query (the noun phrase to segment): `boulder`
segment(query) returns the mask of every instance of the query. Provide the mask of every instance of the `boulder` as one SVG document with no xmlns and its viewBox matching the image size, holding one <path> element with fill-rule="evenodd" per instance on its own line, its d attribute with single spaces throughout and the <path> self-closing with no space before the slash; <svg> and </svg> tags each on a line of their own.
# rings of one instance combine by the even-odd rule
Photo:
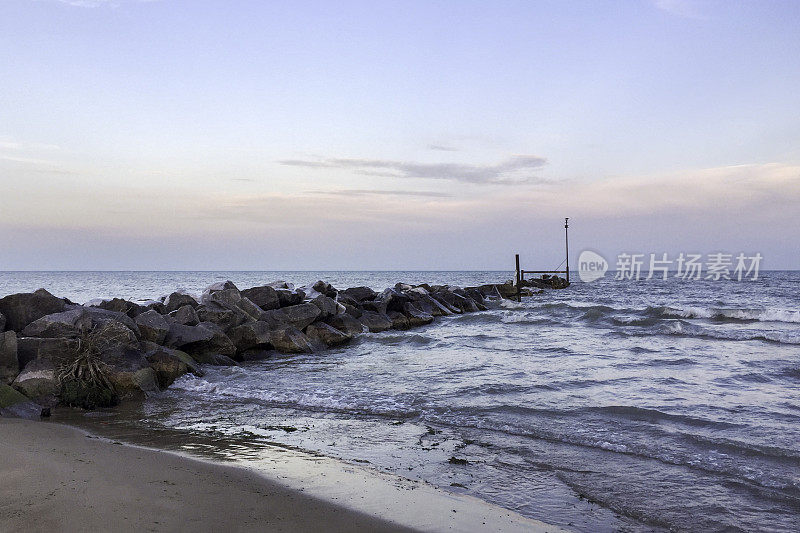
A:
<svg viewBox="0 0 800 533">
<path fill-rule="evenodd" d="M 114 298 L 109 300 L 101 300 L 88 303 L 85 305 L 110 311 L 119 312 L 127 315 L 132 318 L 134 318 L 146 310 L 145 308 L 135 303 L 119 298 Z"/>
<path fill-rule="evenodd" d="M 349 288 L 339 292 L 339 298 L 343 295 L 354 299 L 355 301 L 360 302 L 368 300 L 374 300 L 377 294 L 375 291 L 368 287 L 364 286 Z"/>
<path fill-rule="evenodd" d="M 263 317 L 263 321 L 269 324 L 270 328 L 276 330 L 288 327 L 292 327 L 299 330 L 303 329 L 316 320 L 322 313 L 319 307 L 312 303 L 304 303 L 265 312 Z"/>
<path fill-rule="evenodd" d="M 278 295 L 280 307 L 285 307 L 297 305 L 301 304 L 305 298 L 305 294 L 303 291 L 299 290 L 275 289 Z"/>
<path fill-rule="evenodd" d="M 396 289 L 386 289 L 376 297 L 375 301 L 380 302 L 385 307 L 386 311 L 402 311 L 405 304 L 411 301 L 409 297 Z"/>
<path fill-rule="evenodd" d="M 231 330 L 230 334 L 230 338 L 235 346 L 238 353 L 255 348 L 260 348 L 264 349 L 270 347 L 270 336 L 271 330 L 270 325 L 262 321 L 257 321 L 253 322 L 248 322 L 239 326 Z"/>
<path fill-rule="evenodd" d="M 26 365 L 22 371 L 13 382 L 13 387 L 29 398 L 44 406 L 49 407 L 55 406 L 58 402 L 58 397 L 60 389 L 60 383 L 57 376 L 57 367 L 51 360 L 45 359 L 38 359 L 32 361 Z"/>
<path fill-rule="evenodd" d="M 344 304 L 345 312 L 346 313 L 355 318 L 359 318 L 363 315 L 363 310 L 361 307 Z"/>
<path fill-rule="evenodd" d="M 84 331 L 88 331 L 92 326 L 92 319 L 86 308 L 81 306 L 61 312 L 44 316 L 31 323 L 23 329 L 22 336 L 31 337 L 45 337 L 49 338 L 64 337 L 77 337 Z"/>
<path fill-rule="evenodd" d="M 356 318 L 347 313 L 343 313 L 327 319 L 325 322 L 340 331 L 352 337 L 364 332 L 365 326 Z"/>
<path fill-rule="evenodd" d="M 6 320 L 5 329 L 21 332 L 27 325 L 44 316 L 63 311 L 67 305 L 65 300 L 54 296 L 43 288 L 31 293 L 13 294 L 0 299 L 0 311 Z"/>
<path fill-rule="evenodd" d="M 195 309 L 199 304 L 195 298 L 184 292 L 176 291 L 167 296 L 163 303 L 163 313 L 169 313 L 176 310 L 185 305 L 189 305 Z"/>
<path fill-rule="evenodd" d="M 19 372 L 19 367 L 17 341 L 17 337 L 15 331 L 7 331 L 5 332 L 0 332 L 0 385 L 11 383 Z"/>
<path fill-rule="evenodd" d="M 293 327 L 288 327 L 280 330 L 273 330 L 270 335 L 270 343 L 279 353 L 313 353 L 314 347 L 310 339 L 301 331 Z"/>
<path fill-rule="evenodd" d="M 209 322 L 202 322 L 197 326 L 186 326 L 175 324 L 170 324 L 170 330 L 165 341 L 166 346 L 180 349 L 191 355 L 195 360 L 201 363 L 213 364 L 213 355 L 218 354 L 232 356 L 236 353 L 236 348 L 233 343 L 217 325 Z"/>
<path fill-rule="evenodd" d="M 198 325 L 200 321 L 198 314 L 194 307 L 188 305 L 184 305 L 178 309 L 167 314 L 167 316 L 170 322 L 171 322 L 183 325 L 194 326 Z"/>
<path fill-rule="evenodd" d="M 262 286 L 260 287 L 255 287 L 241 291 L 242 296 L 247 298 L 264 311 L 280 308 L 280 299 L 276 290 L 276 289 L 270 286 Z"/>
<path fill-rule="evenodd" d="M 394 289 L 397 291 L 402 292 L 404 292 L 410 290 L 414 288 L 413 286 L 405 283 L 399 282 L 395 285 Z"/>
<path fill-rule="evenodd" d="M 166 337 L 169 331 L 169 325 L 164 317 L 155 310 L 149 310 L 138 315 L 135 320 L 140 331 L 142 340 L 149 341 L 158 344 L 163 344 Z M 194 310 L 189 306 L 184 306 L 186 308 Z"/>
<path fill-rule="evenodd" d="M 422 311 L 413 304 L 409 302 L 404 305 L 403 313 L 407 319 L 410 327 L 417 327 L 429 324 L 434 321 L 434 317 L 430 314 Z"/>
<path fill-rule="evenodd" d="M 38 419 L 42 412 L 42 406 L 35 403 L 19 391 L 8 385 L 0 382 L 0 417 L 16 417 L 30 419 Z"/>
<path fill-rule="evenodd" d="M 335 300 L 327 296 L 320 295 L 309 302 L 316 306 L 320 309 L 320 315 L 316 318 L 319 320 L 324 320 L 328 318 L 344 312 L 344 306 L 340 306 Z"/>
<path fill-rule="evenodd" d="M 239 291 L 235 284 L 229 280 L 224 281 L 216 282 L 209 286 L 205 289 L 202 296 L 205 297 L 219 291 L 233 290 L 239 293 Z"/>
<path fill-rule="evenodd" d="M 277 290 L 281 289 L 290 290 L 294 290 L 294 285 L 283 280 L 278 280 L 267 284 L 267 286 L 271 287 Z"/>
<path fill-rule="evenodd" d="M 408 318 L 402 313 L 398 311 L 388 311 L 387 315 L 392 323 L 392 329 L 401 330 L 406 330 L 411 328 L 411 324 Z"/>
<path fill-rule="evenodd" d="M 465 298 L 445 289 L 431 293 L 431 297 L 443 304 L 449 311 L 456 313 L 463 313 L 465 308 L 469 307 Z"/>
<path fill-rule="evenodd" d="M 24 368 L 33 360 L 41 359 L 50 361 L 57 365 L 72 360 L 77 356 L 80 343 L 77 339 L 71 338 L 49 338 L 17 337 L 17 347 L 19 367 Z"/>
<path fill-rule="evenodd" d="M 324 322 L 318 322 L 308 326 L 305 331 L 306 336 L 310 339 L 311 343 L 320 348 L 338 346 L 346 343 L 352 339 L 352 336 L 345 333 Z"/>
<path fill-rule="evenodd" d="M 189 372 L 198 377 L 202 377 L 204 374 L 200 366 L 190 355 L 183 351 L 162 346 L 144 340 L 141 344 L 141 348 L 144 353 L 146 358 L 150 361 L 150 356 L 156 353 L 163 353 L 180 361 L 186 365 Z"/>
<path fill-rule="evenodd" d="M 197 308 L 198 316 L 201 322 L 207 322 L 215 324 L 225 331 L 228 331 L 237 326 L 250 320 L 249 316 L 238 308 L 228 309 L 216 303 L 208 303 Z"/>
<path fill-rule="evenodd" d="M 316 291 L 322 295 L 326 296 L 330 298 L 336 298 L 338 291 L 331 285 L 319 279 L 311 288 Z"/>
<path fill-rule="evenodd" d="M 150 300 L 141 304 L 142 312 L 145 312 L 149 310 L 154 310 L 162 314 L 166 314 L 166 308 L 162 301 L 158 301 Z"/>
<path fill-rule="evenodd" d="M 0 314 L 0 332 L 1 332 L 5 331 L 6 321 L 6 320 L 5 316 L 1 313 Z"/>
<path fill-rule="evenodd" d="M 362 315 L 358 320 L 365 326 L 367 327 L 370 332 L 379 332 L 387 330 L 391 328 L 393 324 L 392 320 L 385 314 L 365 310 Z"/>
<path fill-rule="evenodd" d="M 146 358 L 155 373 L 156 381 L 160 389 L 165 389 L 170 385 L 179 377 L 189 372 L 189 366 L 184 361 L 163 349 L 146 354 Z"/>
<path fill-rule="evenodd" d="M 433 316 L 445 316 L 453 314 L 448 308 L 438 301 L 431 297 L 425 289 L 418 287 L 406 292 L 415 307 L 420 310 Z"/>
</svg>

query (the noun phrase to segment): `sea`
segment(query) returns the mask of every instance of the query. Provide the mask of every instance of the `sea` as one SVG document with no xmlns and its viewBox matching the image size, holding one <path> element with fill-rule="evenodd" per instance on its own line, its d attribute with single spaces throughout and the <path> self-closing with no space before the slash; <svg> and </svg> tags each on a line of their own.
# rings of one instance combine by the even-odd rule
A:
<svg viewBox="0 0 800 533">
<path fill-rule="evenodd" d="M 365 334 L 347 346 L 309 355 L 277 356 L 232 367 L 206 367 L 205 377 L 186 376 L 113 422 L 122 426 L 184 435 L 235 460 L 247 461 L 256 445 L 291 447 L 477 497 L 526 516 L 577 531 L 800 531 L 800 271 L 761 271 L 757 280 L 615 280 L 613 273 L 587 284 L 575 279 L 566 290 L 544 290 L 519 302 L 497 301 L 485 312 L 437 318 L 433 324 L 413 330 Z M 467 286 L 507 281 L 512 272 L 4 272 L 0 274 L 0 295 L 43 288 L 81 304 L 96 298 L 154 299 L 179 288 L 198 294 L 210 283 L 230 279 L 241 289 L 281 279 L 302 286 L 322 279 L 340 289 L 364 284 L 378 290 L 403 282 Z"/>
</svg>

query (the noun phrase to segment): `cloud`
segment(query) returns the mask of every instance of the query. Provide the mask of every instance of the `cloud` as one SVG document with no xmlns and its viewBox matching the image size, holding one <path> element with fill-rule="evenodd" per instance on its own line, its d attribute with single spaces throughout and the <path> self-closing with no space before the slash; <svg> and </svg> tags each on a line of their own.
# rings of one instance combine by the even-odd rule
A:
<svg viewBox="0 0 800 533">
<path fill-rule="evenodd" d="M 430 150 L 439 151 L 445 151 L 452 152 L 459 151 L 459 149 L 453 147 L 442 145 L 435 144 L 431 144 L 426 147 Z"/>
<path fill-rule="evenodd" d="M 519 155 L 494 165 L 475 165 L 451 163 L 422 163 L 374 159 L 331 158 L 317 161 L 303 160 L 283 160 L 278 162 L 284 165 L 314 168 L 333 168 L 348 169 L 361 174 L 384 177 L 432 179 L 440 179 L 481 184 L 514 184 L 545 181 L 532 175 L 531 171 L 542 168 L 546 163 L 546 159 L 536 156 Z"/>
<path fill-rule="evenodd" d="M 366 196 L 370 195 L 379 196 L 405 196 L 416 197 L 447 198 L 452 196 L 446 193 L 433 191 L 392 190 L 364 190 L 347 189 L 343 190 L 319 191 L 308 191 L 309 194 L 329 195 L 338 196 Z"/>
</svg>

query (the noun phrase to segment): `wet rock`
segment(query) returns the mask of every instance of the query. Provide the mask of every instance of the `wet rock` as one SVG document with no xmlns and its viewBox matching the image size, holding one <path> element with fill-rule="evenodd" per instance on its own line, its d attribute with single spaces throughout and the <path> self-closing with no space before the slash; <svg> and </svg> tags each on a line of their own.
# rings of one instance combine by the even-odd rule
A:
<svg viewBox="0 0 800 533">
<path fill-rule="evenodd" d="M 433 316 L 446 316 L 454 313 L 444 305 L 430 296 L 425 289 L 418 287 L 406 292 L 415 307 L 420 310 Z"/>
<path fill-rule="evenodd" d="M 328 318 L 325 322 L 340 331 L 352 337 L 364 332 L 364 326 L 359 320 L 347 313 L 344 313 Z"/>
<path fill-rule="evenodd" d="M 405 283 L 399 282 L 394 287 L 395 291 L 402 292 L 410 290 L 414 288 L 413 286 Z"/>
<path fill-rule="evenodd" d="M 13 387 L 29 398 L 33 400 L 37 403 L 44 406 L 55 406 L 58 402 L 58 396 L 60 388 L 60 383 L 57 376 L 57 367 L 51 360 L 45 359 L 37 359 L 28 363 L 13 382 Z"/>
<path fill-rule="evenodd" d="M 12 387 L 0 382 L 0 417 L 14 417 L 30 419 L 38 419 L 42 411 L 42 406 L 37 404 L 20 392 Z"/>
<path fill-rule="evenodd" d="M 119 298 L 115 298 L 108 300 L 103 300 L 87 303 L 86 306 L 96 307 L 102 309 L 121 313 L 125 314 L 131 318 L 134 318 L 146 310 L 145 308 L 135 303 Z"/>
<path fill-rule="evenodd" d="M 155 373 L 156 382 L 161 389 L 165 389 L 181 376 L 189 372 L 189 366 L 180 358 L 175 356 L 164 349 L 155 351 L 147 354 L 146 358 Z"/>
<path fill-rule="evenodd" d="M 382 302 L 385 307 L 386 311 L 397 311 L 402 312 L 405 304 L 411 301 L 409 297 L 396 289 L 386 289 L 376 297 L 376 301 Z"/>
<path fill-rule="evenodd" d="M 142 340 L 153 342 L 157 344 L 163 344 L 169 331 L 169 325 L 164 317 L 155 310 L 150 310 L 138 315 L 135 320 L 140 330 Z M 188 306 L 183 306 L 186 308 L 194 310 Z"/>
<path fill-rule="evenodd" d="M 338 290 L 328 283 L 327 283 L 319 279 L 312 287 L 312 289 L 323 295 L 333 299 L 335 299 L 338 293 Z"/>
<path fill-rule="evenodd" d="M 365 310 L 362 315 L 358 320 L 365 326 L 367 327 L 370 332 L 379 332 L 387 330 L 391 328 L 393 324 L 392 320 L 385 314 Z"/>
<path fill-rule="evenodd" d="M 1 313 L 0 314 L 0 332 L 1 332 L 5 331 L 6 321 L 6 320 L 5 316 Z"/>
<path fill-rule="evenodd" d="M 0 385 L 12 382 L 19 372 L 19 368 L 17 342 L 17 337 L 15 331 L 7 331 L 5 332 L 0 332 Z"/>
<path fill-rule="evenodd" d="M 344 303 L 345 312 L 351 316 L 355 318 L 359 318 L 363 315 L 363 310 L 361 307 L 345 304 Z"/>
<path fill-rule="evenodd" d="M 241 353 L 254 348 L 260 348 L 264 349 L 270 347 L 270 336 L 272 329 L 266 322 L 260 321 L 256 321 L 243 324 L 231 330 L 230 334 L 230 338 L 236 348 L 237 353 Z"/>
<path fill-rule="evenodd" d="M 214 292 L 227 291 L 232 290 L 238 292 L 239 291 L 235 284 L 229 280 L 214 283 L 206 288 L 203 293 L 203 298 L 214 293 Z"/>
<path fill-rule="evenodd" d="M 228 309 L 212 302 L 208 304 L 197 307 L 198 316 L 201 322 L 207 322 L 214 323 L 225 331 L 228 331 L 237 326 L 248 321 L 250 317 L 238 308 L 232 309 Z"/>
<path fill-rule="evenodd" d="M 374 300 L 377 295 L 375 291 L 368 287 L 361 286 L 359 287 L 349 288 L 339 292 L 339 298 L 343 295 L 352 298 L 357 302 L 360 302 L 370 300 Z"/>
<path fill-rule="evenodd" d="M 44 316 L 26 326 L 22 332 L 23 337 L 47 337 L 51 338 L 62 337 L 77 337 L 83 332 L 110 322 L 117 322 L 131 330 L 136 336 L 140 334 L 138 327 L 132 319 L 123 313 L 106 310 L 99 308 L 79 306 L 73 306 L 67 310 L 62 312 Z"/>
<path fill-rule="evenodd" d="M 309 338 L 301 331 L 293 327 L 277 330 L 273 330 L 270 335 L 270 343 L 279 353 L 309 353 L 313 352 L 314 348 Z"/>
<path fill-rule="evenodd" d="M 329 297 L 321 295 L 311 300 L 311 303 L 319 308 L 321 313 L 317 318 L 319 320 L 323 320 L 336 315 L 344 311 L 344 307 L 339 305 L 336 301 Z"/>
<path fill-rule="evenodd" d="M 280 307 L 282 308 L 302 304 L 305 298 L 305 292 L 298 290 L 297 291 L 293 290 L 277 289 L 276 291 L 278 295 Z"/>
<path fill-rule="evenodd" d="M 176 291 L 167 296 L 163 303 L 163 313 L 169 313 L 178 309 L 186 305 L 196 308 L 199 304 L 195 298 L 184 292 Z"/>
<path fill-rule="evenodd" d="M 280 308 L 280 299 L 277 290 L 270 286 L 262 286 L 260 287 L 255 287 L 241 291 L 242 296 L 247 298 L 264 311 Z"/>
<path fill-rule="evenodd" d="M 17 337 L 17 347 L 19 367 L 24 368 L 33 360 L 41 359 L 53 362 L 57 365 L 72 359 L 77 355 L 80 344 L 78 340 L 73 338 L 46 338 L 24 337 Z"/>
<path fill-rule="evenodd" d="M 239 364 L 233 359 L 225 355 L 219 354 L 214 354 L 210 356 L 210 360 L 209 364 L 216 366 L 236 366 Z"/>
<path fill-rule="evenodd" d="M 320 348 L 338 346 L 349 342 L 353 337 L 323 322 L 318 322 L 307 326 L 305 333 L 312 343 Z"/>
<path fill-rule="evenodd" d="M 433 315 L 422 311 L 413 304 L 409 302 L 404 305 L 403 313 L 407 319 L 410 327 L 418 327 L 424 325 L 430 324 L 434 319 Z"/>
<path fill-rule="evenodd" d="M 402 313 L 398 311 L 388 311 L 387 315 L 392 323 L 392 329 L 401 330 L 407 330 L 411 328 L 411 324 L 408 318 Z"/>
<path fill-rule="evenodd" d="M 202 377 L 204 374 L 198 362 L 193 359 L 190 355 L 183 351 L 158 345 L 148 341 L 143 341 L 140 346 L 145 355 L 148 360 L 151 355 L 161 352 L 181 361 L 186 365 L 189 372 L 198 377 Z"/>
<path fill-rule="evenodd" d="M 12 330 L 19 333 L 29 324 L 44 316 L 61 312 L 66 308 L 66 300 L 54 296 L 43 288 L 32 293 L 23 293 L 10 295 L 0 299 L 0 311 L 6 320 L 5 329 Z"/>
<path fill-rule="evenodd" d="M 169 313 L 167 316 L 170 322 L 183 325 L 194 326 L 198 325 L 200 321 L 197 311 L 191 305 L 184 305 L 178 309 Z"/>
<path fill-rule="evenodd" d="M 234 344 L 216 324 L 206 322 L 202 322 L 197 326 L 185 326 L 177 324 L 171 324 L 165 343 L 168 347 L 177 348 L 187 353 L 200 363 L 212 364 L 213 356 L 217 354 L 232 356 L 237 352 Z"/>
<path fill-rule="evenodd" d="M 292 327 L 299 330 L 303 329 L 316 320 L 322 313 L 319 307 L 312 303 L 305 303 L 286 307 L 275 310 L 264 312 L 263 321 L 269 324 L 270 328 L 275 330 L 282 329 L 286 327 Z"/>
</svg>

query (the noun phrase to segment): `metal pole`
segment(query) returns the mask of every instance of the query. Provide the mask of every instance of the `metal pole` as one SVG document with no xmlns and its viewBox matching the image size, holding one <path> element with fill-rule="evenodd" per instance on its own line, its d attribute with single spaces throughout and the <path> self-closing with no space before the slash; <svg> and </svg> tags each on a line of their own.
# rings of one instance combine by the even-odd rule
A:
<svg viewBox="0 0 800 533">
<path fill-rule="evenodd" d="M 516 280 L 517 298 L 518 302 L 521 301 L 520 278 L 520 269 L 519 254 L 515 254 L 516 266 Z"/>
<path fill-rule="evenodd" d="M 570 277 L 569 274 L 569 258 L 568 235 L 568 222 L 569 218 L 567 217 L 565 220 L 565 238 L 566 260 L 566 280 L 568 284 Z"/>
</svg>

